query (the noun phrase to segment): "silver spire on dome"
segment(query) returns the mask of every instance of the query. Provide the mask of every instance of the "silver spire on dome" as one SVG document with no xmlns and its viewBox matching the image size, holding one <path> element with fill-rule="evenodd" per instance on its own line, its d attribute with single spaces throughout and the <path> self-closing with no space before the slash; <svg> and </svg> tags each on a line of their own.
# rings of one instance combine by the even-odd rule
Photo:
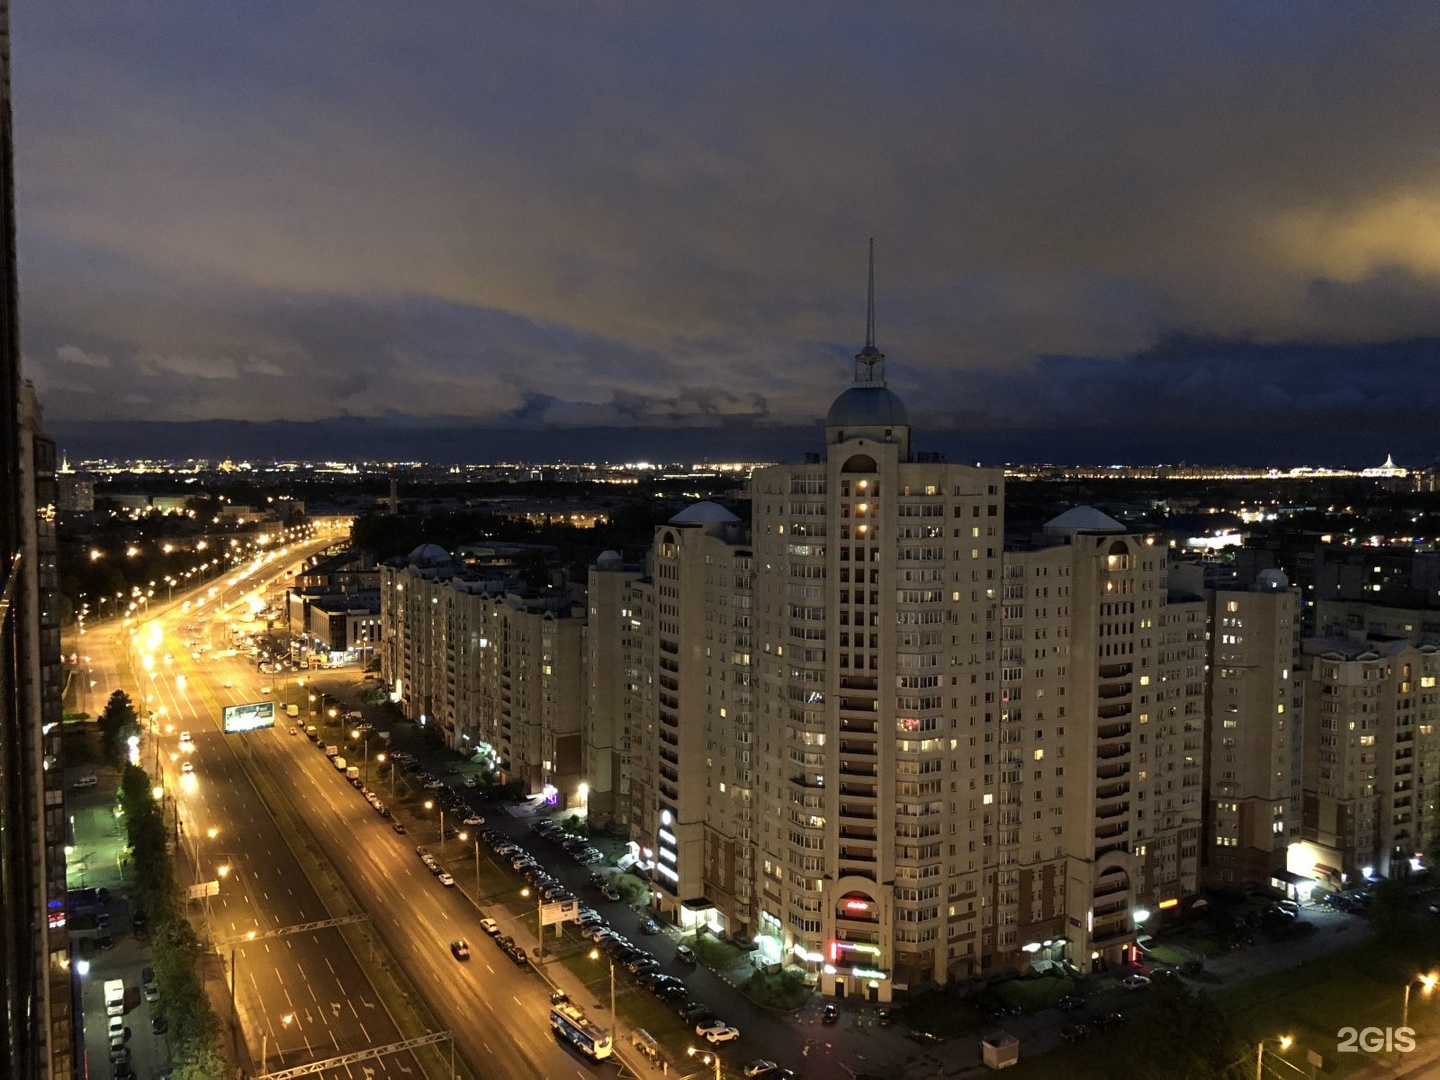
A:
<svg viewBox="0 0 1440 1080">
<path fill-rule="evenodd" d="M 884 387 L 884 356 L 875 345 L 875 287 L 874 264 L 874 240 L 870 237 L 869 245 L 866 335 L 865 346 L 855 357 L 854 384 L 858 386 L 876 385 Z"/>
</svg>

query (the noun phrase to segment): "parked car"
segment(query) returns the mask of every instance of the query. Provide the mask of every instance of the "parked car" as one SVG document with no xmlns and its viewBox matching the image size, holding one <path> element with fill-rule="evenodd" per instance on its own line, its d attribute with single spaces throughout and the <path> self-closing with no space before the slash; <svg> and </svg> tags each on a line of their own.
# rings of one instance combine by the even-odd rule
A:
<svg viewBox="0 0 1440 1080">
<path fill-rule="evenodd" d="M 695 952 L 688 946 L 680 945 L 675 951 L 675 958 L 677 962 L 688 964 L 694 964 L 698 961 Z"/>
<path fill-rule="evenodd" d="M 1084 1023 L 1076 1023 L 1064 1026 L 1060 1032 L 1060 1036 L 1063 1041 L 1070 1043 L 1079 1041 L 1089 1036 L 1091 1030 Z"/>
<path fill-rule="evenodd" d="M 1085 1002 L 1083 998 L 1077 995 L 1072 994 L 1068 994 L 1061 997 L 1057 1003 L 1057 1008 L 1063 1011 L 1077 1011 L 1085 1008 Z"/>
<path fill-rule="evenodd" d="M 492 918 L 486 918 L 480 919 L 480 926 L 483 932 L 492 937 L 498 937 L 500 932 L 497 922 Z"/>
<path fill-rule="evenodd" d="M 1143 990 L 1149 988 L 1151 984 L 1151 979 L 1146 976 L 1138 974 L 1131 974 L 1120 980 L 1120 986 L 1127 991 L 1132 991 Z"/>
<path fill-rule="evenodd" d="M 712 1027 L 704 1032 L 703 1036 L 712 1046 L 736 1040 L 740 1037 L 740 1032 L 736 1027 L 722 1025 L 718 1027 Z"/>
</svg>

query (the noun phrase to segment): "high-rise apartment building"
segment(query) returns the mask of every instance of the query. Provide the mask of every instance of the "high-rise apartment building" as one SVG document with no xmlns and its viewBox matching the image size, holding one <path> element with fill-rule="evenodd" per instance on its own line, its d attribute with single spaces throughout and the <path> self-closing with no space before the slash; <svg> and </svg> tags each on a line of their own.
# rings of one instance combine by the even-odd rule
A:
<svg viewBox="0 0 1440 1080">
<path fill-rule="evenodd" d="M 0 1048 L 0 1075 L 19 1079 L 72 1077 L 76 1074 L 73 1008 L 76 987 L 71 970 L 66 908 L 64 795 L 60 763 L 61 677 L 54 524 L 56 456 L 53 442 L 43 434 L 39 408 L 31 388 L 21 382 L 16 269 L 12 134 L 10 105 L 8 4 L 0 0 L 0 235 L 0 408 L 5 436 L 0 449 L 0 643 L 0 696 L 3 700 L 0 737 L 0 1000 L 3 1004 L 4 1041 Z"/>
<path fill-rule="evenodd" d="M 501 580 L 473 574 L 436 545 L 423 545 L 406 558 L 380 568 L 380 618 L 385 634 L 380 651 L 383 675 L 407 718 L 438 728 L 447 746 L 468 752 L 490 753 L 504 782 L 519 782 L 527 793 L 543 793 L 559 806 L 583 804 L 589 787 L 581 789 L 582 723 L 587 697 L 584 669 L 584 612 L 567 592 L 535 598 L 512 590 Z"/>
<path fill-rule="evenodd" d="M 1287 848 L 1300 839 L 1303 734 L 1301 685 L 1298 678 L 1301 606 L 1299 594 L 1279 570 L 1261 570 L 1252 589 L 1226 589 L 1210 591 L 1210 666 L 1211 696 L 1208 737 L 1208 786 L 1207 883 L 1219 885 L 1270 881 L 1287 873 Z"/>
<path fill-rule="evenodd" d="M 1315 875 L 1332 887 L 1369 873 L 1400 877 L 1409 871 L 1408 862 L 1426 850 L 1437 834 L 1436 805 L 1440 795 L 1440 688 L 1440 648 L 1403 639 L 1331 634 L 1302 641 L 1305 741 L 1303 840 L 1290 854 L 1291 871 Z"/>
</svg>

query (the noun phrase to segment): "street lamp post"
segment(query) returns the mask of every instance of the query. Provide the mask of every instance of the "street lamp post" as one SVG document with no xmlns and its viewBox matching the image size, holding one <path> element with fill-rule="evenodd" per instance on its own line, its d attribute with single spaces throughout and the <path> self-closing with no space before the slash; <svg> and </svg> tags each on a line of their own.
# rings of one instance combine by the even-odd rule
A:
<svg viewBox="0 0 1440 1080">
<path fill-rule="evenodd" d="M 1257 1045 L 1255 1080 L 1263 1080 L 1263 1062 L 1264 1050 L 1267 1042 L 1274 1042 L 1280 1047 L 1281 1051 L 1287 1050 L 1293 1042 L 1293 1038 L 1287 1035 L 1266 1040 L 1262 1039 Z"/>
<path fill-rule="evenodd" d="M 362 783 L 368 780 L 368 747 L 369 737 L 368 732 L 362 742 L 363 747 L 362 752 Z M 350 734 L 352 741 L 361 741 L 361 733 L 358 729 L 352 729 Z M 442 830 L 442 842 L 443 840 L 443 828 Z"/>
<path fill-rule="evenodd" d="M 544 957 L 543 902 L 543 893 L 537 885 L 535 892 L 537 907 L 537 936 L 539 944 L 537 955 Z M 521 890 L 522 897 L 529 897 L 531 888 L 527 887 Z"/>
<path fill-rule="evenodd" d="M 609 958 L 610 1009 L 615 1030 L 614 1034 L 618 1037 L 618 1018 L 616 1014 L 615 968 L 613 956 Z M 601 955 L 598 948 L 590 950 L 589 957 L 593 960 L 598 960 Z"/>
<path fill-rule="evenodd" d="M 687 1056 L 695 1057 L 707 1065 L 713 1064 L 715 1072 L 715 1080 L 722 1080 L 721 1063 L 717 1053 L 700 1051 L 693 1047 L 688 1047 Z"/>
<path fill-rule="evenodd" d="M 1434 972 L 1412 977 L 1405 986 L 1402 1013 L 1402 1027 L 1408 1027 L 1408 1013 L 1411 989 L 1415 985 L 1421 985 L 1424 993 L 1428 995 L 1440 979 Z"/>
</svg>

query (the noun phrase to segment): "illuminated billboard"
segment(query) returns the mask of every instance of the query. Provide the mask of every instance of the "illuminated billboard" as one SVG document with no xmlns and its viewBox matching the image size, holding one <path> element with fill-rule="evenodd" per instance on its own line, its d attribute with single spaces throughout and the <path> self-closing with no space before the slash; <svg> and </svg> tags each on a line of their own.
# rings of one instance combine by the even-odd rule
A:
<svg viewBox="0 0 1440 1080">
<path fill-rule="evenodd" d="M 222 716 L 224 733 L 243 732 L 258 729 L 275 727 L 275 704 L 272 700 L 254 703 L 236 705 L 224 707 Z"/>
</svg>

